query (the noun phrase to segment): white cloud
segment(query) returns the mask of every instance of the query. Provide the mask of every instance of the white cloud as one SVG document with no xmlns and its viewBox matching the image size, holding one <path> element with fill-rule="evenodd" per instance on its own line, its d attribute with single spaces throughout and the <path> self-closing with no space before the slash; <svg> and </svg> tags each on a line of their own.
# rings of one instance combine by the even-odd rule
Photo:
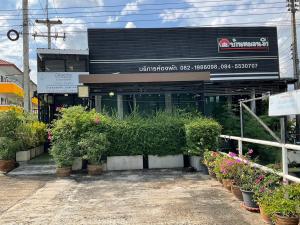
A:
<svg viewBox="0 0 300 225">
<path fill-rule="evenodd" d="M 86 49 L 88 48 L 87 39 L 87 25 L 83 23 L 86 21 L 80 19 L 68 18 L 61 18 L 62 21 L 67 24 L 73 24 L 70 26 L 71 25 L 61 26 L 57 26 L 56 29 L 57 31 L 61 36 L 65 31 L 66 35 L 66 39 L 64 40 L 60 38 L 55 41 L 55 45 L 59 48 L 66 49 Z"/>
<path fill-rule="evenodd" d="M 290 27 L 288 25 L 290 24 L 290 15 L 282 10 L 277 8 L 273 8 L 272 5 L 263 5 L 261 0 L 252 1 L 246 0 L 241 0 L 238 4 L 232 3 L 227 3 L 221 6 L 219 3 L 207 2 L 196 2 L 193 0 L 184 0 L 190 7 L 186 9 L 169 9 L 165 10 L 159 15 L 163 23 L 172 22 L 176 22 L 180 26 L 227 26 L 231 24 L 234 26 L 248 26 L 252 25 L 269 26 L 277 26 L 278 32 L 280 64 L 281 76 L 284 77 L 290 77 L 292 73 L 291 61 L 289 53 L 290 43 L 291 40 L 286 39 L 291 35 Z M 284 23 L 286 26 L 279 26 Z M 225 5 L 233 5 L 230 7 Z M 262 14 L 260 15 L 252 15 L 254 14 Z M 249 4 L 253 4 L 250 7 Z M 277 12 L 283 12 L 281 14 Z M 237 15 L 243 15 L 241 16 L 235 16 Z"/>
<path fill-rule="evenodd" d="M 106 21 L 107 23 L 111 23 L 119 21 L 122 16 L 130 15 L 133 14 L 137 13 L 140 9 L 140 4 L 144 3 L 147 0 L 135 0 L 135 1 L 127 3 L 123 8 L 120 13 L 120 15 L 116 16 L 109 16 L 107 20 Z"/>
<path fill-rule="evenodd" d="M 144 0 L 137 0 L 133 2 L 131 2 L 126 4 L 124 8 L 122 9 L 121 14 L 122 16 L 132 14 L 138 12 L 140 8 L 139 9 L 139 5 L 143 3 L 144 2 L 146 1 Z"/>
<path fill-rule="evenodd" d="M 126 23 L 125 28 L 136 28 L 136 25 L 132 22 L 127 22 L 127 25 Z"/>
<path fill-rule="evenodd" d="M 99 6 L 103 6 L 104 4 L 104 0 L 54 0 L 54 6 L 58 8 L 77 7 L 82 7 Z M 50 0 L 49 3 L 51 2 Z M 52 4 L 53 6 L 53 3 Z"/>
</svg>

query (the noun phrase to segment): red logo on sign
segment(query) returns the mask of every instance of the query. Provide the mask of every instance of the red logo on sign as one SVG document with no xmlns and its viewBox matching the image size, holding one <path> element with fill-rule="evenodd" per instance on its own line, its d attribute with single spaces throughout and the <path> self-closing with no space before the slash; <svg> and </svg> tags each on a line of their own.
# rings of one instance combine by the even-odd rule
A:
<svg viewBox="0 0 300 225">
<path fill-rule="evenodd" d="M 230 47 L 230 42 L 227 38 L 223 38 L 219 40 L 219 46 L 223 48 L 224 46 L 224 48 L 229 47 Z"/>
</svg>

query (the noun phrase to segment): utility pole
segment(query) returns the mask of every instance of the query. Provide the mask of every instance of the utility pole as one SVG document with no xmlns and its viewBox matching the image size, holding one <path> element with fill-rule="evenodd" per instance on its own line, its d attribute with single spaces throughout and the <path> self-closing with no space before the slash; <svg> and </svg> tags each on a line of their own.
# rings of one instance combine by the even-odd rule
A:
<svg viewBox="0 0 300 225">
<path fill-rule="evenodd" d="M 291 13 L 291 19 L 292 39 L 292 46 L 293 64 L 294 78 L 296 81 L 294 85 L 294 89 L 296 90 L 300 88 L 299 66 L 298 49 L 297 42 L 297 38 L 296 19 L 296 13 L 299 9 L 299 0 L 287 0 L 288 4 L 288 9 Z M 300 142 L 300 115 L 296 115 L 296 126 L 295 130 L 296 134 L 296 142 Z"/>
<path fill-rule="evenodd" d="M 39 34 L 36 33 L 32 35 L 34 38 L 39 37 L 47 37 L 48 39 L 48 49 L 51 49 L 51 38 L 56 38 L 54 39 L 61 38 L 65 39 L 65 32 L 63 35 L 59 35 L 56 33 L 55 35 L 51 35 L 51 26 L 56 25 L 61 25 L 62 23 L 62 21 L 60 20 L 49 20 L 48 11 L 48 0 L 46 2 L 46 20 L 38 20 L 40 19 L 35 20 L 36 23 L 41 24 L 45 24 L 47 27 L 47 35 Z"/>
<path fill-rule="evenodd" d="M 29 12 L 28 7 L 28 0 L 24 0 L 22 1 L 23 21 L 23 79 L 24 99 L 24 110 L 28 112 L 30 112 L 31 101 L 30 96 L 30 86 L 29 67 L 29 27 L 28 16 Z"/>
</svg>

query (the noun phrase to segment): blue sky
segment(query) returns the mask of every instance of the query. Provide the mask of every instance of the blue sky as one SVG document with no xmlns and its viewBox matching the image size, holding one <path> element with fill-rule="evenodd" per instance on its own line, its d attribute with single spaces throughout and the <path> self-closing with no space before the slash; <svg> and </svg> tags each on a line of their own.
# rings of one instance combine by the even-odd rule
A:
<svg viewBox="0 0 300 225">
<path fill-rule="evenodd" d="M 59 48 L 87 49 L 87 43 L 86 28 L 126 28 L 157 27 L 212 26 L 249 26 L 253 25 L 268 26 L 278 26 L 278 31 L 281 75 L 286 77 L 292 75 L 290 55 L 291 33 L 289 25 L 290 23 L 290 15 L 287 10 L 286 5 L 286 0 L 176 0 L 169 0 L 163 1 L 151 0 L 49 0 L 49 19 L 61 19 L 64 24 L 53 27 L 52 31 L 59 34 L 66 33 L 66 40 L 58 39 L 52 39 L 52 48 Z M 21 24 L 22 14 L 21 10 L 22 0 L 1 0 L 0 21 L 0 59 L 11 61 L 22 69 L 22 38 L 15 42 L 9 41 L 6 36 L 6 32 L 10 29 L 22 30 Z M 29 0 L 30 6 L 30 31 L 32 34 L 36 32 L 46 32 L 46 27 L 35 23 L 35 19 L 44 19 L 46 15 L 45 9 L 46 0 Z M 36 48 L 47 48 L 47 38 L 36 38 L 30 37 L 30 60 L 31 78 L 36 82 Z"/>
</svg>

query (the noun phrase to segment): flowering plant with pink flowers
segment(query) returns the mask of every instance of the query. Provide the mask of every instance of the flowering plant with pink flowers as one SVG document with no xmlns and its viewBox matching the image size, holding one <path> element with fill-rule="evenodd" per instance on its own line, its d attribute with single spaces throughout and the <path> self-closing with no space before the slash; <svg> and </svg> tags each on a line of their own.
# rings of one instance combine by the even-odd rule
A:
<svg viewBox="0 0 300 225">
<path fill-rule="evenodd" d="M 219 177 L 220 177 L 223 179 L 234 179 L 236 176 L 238 172 L 240 167 L 241 167 L 243 163 L 241 160 L 227 157 L 225 157 L 221 160 L 220 165 Z"/>
</svg>

